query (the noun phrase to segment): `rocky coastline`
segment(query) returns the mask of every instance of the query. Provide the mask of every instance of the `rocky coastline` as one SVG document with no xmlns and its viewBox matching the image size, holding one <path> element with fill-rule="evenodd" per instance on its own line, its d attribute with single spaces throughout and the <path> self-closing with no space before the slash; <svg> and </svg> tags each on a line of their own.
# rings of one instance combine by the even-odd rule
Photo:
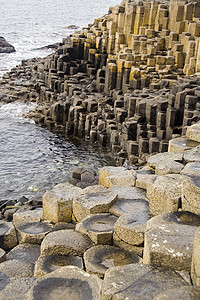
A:
<svg viewBox="0 0 200 300">
<path fill-rule="evenodd" d="M 16 51 L 14 47 L 9 43 L 7 42 L 5 38 L 0 36 L 0 53 L 12 53 Z"/>
<path fill-rule="evenodd" d="M 145 1 L 135 2 L 127 0 L 109 10 L 108 14 L 64 40 L 55 52 L 46 58 L 27 60 L 3 76 L 0 87 L 0 103 L 9 103 L 14 101 L 37 102 L 37 109 L 28 114 L 36 123 L 66 135 L 76 136 L 109 149 L 116 160 L 117 167 L 102 167 L 97 174 L 95 170 L 75 168 L 69 182 L 59 184 L 38 200 L 29 200 L 22 196 L 17 203 L 5 202 L 1 204 L 0 242 L 0 300 L 19 299 L 37 300 L 42 299 L 133 299 L 200 299 L 200 92 L 199 85 L 200 21 L 200 6 L 198 1 Z"/>
</svg>

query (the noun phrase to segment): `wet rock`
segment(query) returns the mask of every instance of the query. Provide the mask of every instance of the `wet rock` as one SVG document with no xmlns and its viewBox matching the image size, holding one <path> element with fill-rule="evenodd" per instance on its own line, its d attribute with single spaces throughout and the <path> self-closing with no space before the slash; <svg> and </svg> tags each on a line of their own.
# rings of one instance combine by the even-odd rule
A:
<svg viewBox="0 0 200 300">
<path fill-rule="evenodd" d="M 135 254 L 131 254 L 117 247 L 106 245 L 101 245 L 90 248 L 84 254 L 84 259 L 86 270 L 87 272 L 91 274 L 95 274 L 100 277 L 104 277 L 105 272 L 109 269 L 108 268 L 116 266 L 120 266 L 134 263 L 138 263 L 141 259 Z"/>
<path fill-rule="evenodd" d="M 192 212 L 196 214 L 200 215 L 199 198 L 200 200 L 200 176 L 197 177 L 187 178 L 183 181 L 182 186 L 182 200 L 181 198 L 182 204 L 182 209 L 188 211 Z"/>
<path fill-rule="evenodd" d="M 81 194 L 81 189 L 77 187 L 75 187 L 69 183 L 61 183 L 54 187 L 51 191 L 47 191 L 43 196 L 43 220 L 48 220 L 52 222 L 71 222 L 72 212 L 72 207 L 73 199 Z"/>
<path fill-rule="evenodd" d="M 73 200 L 73 213 L 76 219 L 76 220 L 80 221 L 90 214 L 94 214 L 103 213 L 109 212 L 110 207 L 116 202 L 117 198 L 117 194 L 112 193 L 111 191 L 106 189 L 105 187 L 98 185 L 94 186 L 88 187 L 83 190 L 83 194 Z"/>
<path fill-rule="evenodd" d="M 13 222 L 17 224 L 24 224 L 34 222 L 40 222 L 42 219 L 42 213 L 43 213 L 41 208 L 37 208 L 33 210 L 27 209 L 22 207 L 22 208 L 17 211 L 13 216 Z"/>
<path fill-rule="evenodd" d="M 51 228 L 49 225 L 41 222 L 36 222 L 32 223 L 28 223 L 24 225 L 17 227 L 17 234 L 19 242 L 19 243 L 23 243 L 40 244 L 46 235 L 50 232 Z"/>
<path fill-rule="evenodd" d="M 30 300 L 36 300 L 40 298 L 41 300 L 52 299 L 58 299 L 58 294 L 61 299 L 78 299 L 99 300 L 100 298 L 101 281 L 98 277 L 94 275 L 90 275 L 76 267 L 67 266 L 59 269 L 37 280 L 36 284 L 29 291 L 27 299 Z"/>
<path fill-rule="evenodd" d="M 156 300 L 175 300 L 173 299 L 179 300 L 183 300 L 181 299 L 188 300 L 198 300 L 200 297 L 200 288 L 192 286 L 185 286 L 181 287 L 181 285 L 178 289 L 176 288 L 168 290 L 158 295 L 153 299 Z"/>
<path fill-rule="evenodd" d="M 106 270 L 104 281 L 102 287 L 102 300 L 111 299 L 114 297 L 120 299 L 125 299 L 129 300 L 136 299 L 143 299 L 145 300 L 152 299 L 159 294 L 167 289 L 178 288 L 186 283 L 178 274 L 172 271 L 163 270 L 157 269 L 153 267 L 140 264 L 129 264 L 131 265 L 122 266 L 111 268 L 107 271 Z"/>
<path fill-rule="evenodd" d="M 192 261 L 191 272 L 191 276 L 193 284 L 200 287 L 200 226 L 196 231 L 195 233 L 194 240 L 193 248 Z"/>
<path fill-rule="evenodd" d="M 3 248 L 5 250 L 11 249 L 17 245 L 17 238 L 16 231 L 12 223 L 8 222 L 0 221 L 0 234 L 1 248 Z"/>
<path fill-rule="evenodd" d="M 109 214 L 96 214 L 87 217 L 81 221 L 81 222 L 76 225 L 76 230 L 77 230 L 85 234 L 96 244 L 112 244 L 114 225 L 118 218 L 113 215 Z"/>
<path fill-rule="evenodd" d="M 39 245 L 27 244 L 19 244 L 10 251 L 7 255 L 7 260 L 24 260 L 29 262 L 33 264 L 35 264 L 35 263 L 40 255 L 40 247 Z"/>
<path fill-rule="evenodd" d="M 114 186 L 127 186 L 131 187 L 135 186 L 136 176 L 136 171 L 134 170 L 129 170 L 124 167 L 112 167 L 108 166 L 110 167 L 104 167 L 99 169 L 99 184 L 100 184 L 108 188 Z"/>
<path fill-rule="evenodd" d="M 6 38 L 0 37 L 0 53 L 10 53 L 15 52 L 15 48 L 9 43 L 4 39 Z"/>
<path fill-rule="evenodd" d="M 182 187 L 182 183 L 185 178 L 185 176 L 184 175 L 174 174 L 168 174 L 170 175 L 159 176 L 155 181 L 151 188 L 148 192 L 149 206 L 150 213 L 151 215 L 155 215 L 164 213 L 169 212 L 173 212 L 178 211 L 178 210 L 181 205 Z"/>
<path fill-rule="evenodd" d="M 145 238 L 144 251 L 144 256 L 143 260 L 144 264 L 148 264 L 155 265 L 166 268 L 170 269 L 181 270 L 185 270 L 188 272 L 190 272 L 192 258 L 193 246 L 193 241 L 195 232 L 198 226 L 200 226 L 200 216 L 187 212 L 177 212 L 175 213 L 167 214 L 163 214 L 159 216 L 154 217 L 147 222 Z"/>
<path fill-rule="evenodd" d="M 82 234 L 82 233 L 72 230 L 60 230 L 58 231 L 49 233 L 44 239 L 41 245 L 41 255 L 50 255 L 54 254 L 63 255 L 76 255 L 80 256 L 89 248 L 93 245 L 89 238 Z"/>
<path fill-rule="evenodd" d="M 14 300 L 12 299 L 18 300 L 27 299 L 27 294 L 30 289 L 33 285 L 35 283 L 36 279 L 31 277 L 26 277 L 28 278 L 15 278 L 17 279 L 12 278 L 12 280 L 8 283 L 4 289 L 0 291 L 0 300 Z"/>
<path fill-rule="evenodd" d="M 0 264 L 0 271 L 10 278 L 23 278 L 32 277 L 33 275 L 34 265 L 31 263 L 27 261 L 23 260 L 13 259 L 14 260 L 9 260 L 5 261 Z"/>
<path fill-rule="evenodd" d="M 35 265 L 34 275 L 35 277 L 39 277 L 47 275 L 47 274 L 56 270 L 64 266 L 76 266 L 80 268 L 81 269 L 83 269 L 83 263 L 82 258 L 77 256 L 63 255 L 53 255 L 47 256 L 49 255 L 42 255 L 44 256 L 40 256 Z"/>
</svg>

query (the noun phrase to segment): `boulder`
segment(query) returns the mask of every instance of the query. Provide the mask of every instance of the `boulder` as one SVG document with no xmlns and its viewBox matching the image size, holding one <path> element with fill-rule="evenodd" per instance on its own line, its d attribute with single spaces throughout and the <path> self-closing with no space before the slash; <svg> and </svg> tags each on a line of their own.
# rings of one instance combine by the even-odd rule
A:
<svg viewBox="0 0 200 300">
<path fill-rule="evenodd" d="M 76 187 L 69 183 L 61 183 L 54 187 L 51 191 L 47 191 L 43 196 L 43 220 L 47 220 L 53 222 L 71 222 L 72 214 L 72 207 L 73 199 L 78 196 L 81 192 L 82 191 L 80 188 Z"/>
<path fill-rule="evenodd" d="M 114 186 L 127 186 L 131 187 L 135 186 L 136 176 L 136 171 L 134 170 L 129 170 L 124 167 L 117 167 L 105 166 L 107 167 L 100 168 L 99 171 L 99 184 L 104 186 L 108 188 Z"/>
<path fill-rule="evenodd" d="M 196 214 L 200 215 L 200 207 L 199 203 L 200 195 L 200 176 L 196 177 L 192 177 L 190 178 L 188 177 L 183 181 L 182 186 L 182 209 L 188 211 L 192 212 Z"/>
<path fill-rule="evenodd" d="M 106 213 L 109 212 L 110 207 L 116 202 L 118 198 L 117 194 L 111 192 L 111 191 L 100 185 L 95 185 L 97 186 L 91 186 L 84 189 L 82 194 L 75 198 L 74 197 L 73 204 L 73 214 L 76 220 L 80 222 L 83 219 L 90 214 Z"/>
<path fill-rule="evenodd" d="M 163 267 L 168 269 L 183 270 L 190 272 L 191 266 L 193 247 L 193 241 L 195 232 L 198 226 L 200 226 L 200 216 L 187 212 L 177 212 L 173 213 L 163 214 L 152 218 L 147 222 L 145 238 L 143 263 L 146 264 L 157 265 L 155 266 Z"/>
<path fill-rule="evenodd" d="M 154 297 L 165 291 L 167 289 L 178 288 L 186 283 L 180 275 L 173 271 L 167 270 L 157 269 L 151 266 L 144 265 L 135 263 L 123 266 L 113 267 L 106 271 L 102 287 L 102 300 L 114 299 L 139 300 L 143 300 L 154 299 Z"/>
<path fill-rule="evenodd" d="M 113 237 L 114 225 L 117 220 L 117 217 L 113 215 L 109 214 L 96 214 L 87 217 L 81 221 L 81 222 L 76 225 L 76 230 L 77 230 L 88 236 L 94 243 L 95 244 L 112 244 Z"/>
<path fill-rule="evenodd" d="M 41 299 L 39 300 L 53 299 L 57 300 L 58 299 L 77 299 L 98 300 L 100 299 L 101 281 L 97 276 L 89 274 L 85 272 L 74 266 L 65 266 L 37 280 L 34 286 L 30 290 L 28 294 L 27 300 L 36 300 Z"/>
<path fill-rule="evenodd" d="M 5 38 L 1 37 L 0 38 L 0 53 L 11 53 L 16 51 L 14 47 L 9 43 L 7 42 Z"/>
<path fill-rule="evenodd" d="M 120 266 L 130 264 L 137 263 L 141 260 L 140 259 L 136 254 L 132 254 L 125 251 L 117 247 L 106 245 L 98 245 L 100 246 L 95 246 L 87 250 L 84 254 L 84 261 L 86 269 L 87 272 L 91 274 L 95 274 L 101 278 L 104 277 L 105 272 L 109 269 L 108 268 L 116 266 Z"/>
<path fill-rule="evenodd" d="M 90 239 L 81 233 L 77 231 L 71 230 L 61 230 L 53 232 L 52 232 L 47 235 L 44 239 L 41 245 L 41 255 L 51 255 L 55 254 L 62 255 L 76 255 L 80 256 L 89 248 L 93 246 L 93 245 Z"/>
</svg>

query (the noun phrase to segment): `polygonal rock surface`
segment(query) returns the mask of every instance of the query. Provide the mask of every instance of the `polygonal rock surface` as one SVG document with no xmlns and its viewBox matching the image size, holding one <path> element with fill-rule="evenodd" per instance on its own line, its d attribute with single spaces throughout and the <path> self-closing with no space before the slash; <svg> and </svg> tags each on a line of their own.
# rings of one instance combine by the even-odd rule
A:
<svg viewBox="0 0 200 300">
<path fill-rule="evenodd" d="M 106 213 L 109 212 L 110 207 L 115 203 L 118 198 L 117 194 L 115 194 L 110 191 L 104 187 L 99 185 L 95 185 L 97 186 L 90 186 L 84 189 L 83 191 L 83 195 L 81 195 L 75 199 L 73 201 L 73 213 L 75 217 L 78 221 L 80 221 L 90 214 Z"/>
<path fill-rule="evenodd" d="M 64 266 L 70 266 L 68 265 L 75 266 L 76 266 L 82 269 L 83 269 L 83 263 L 82 258 L 77 256 L 61 255 L 49 255 L 51 256 L 43 255 L 45 256 L 40 256 L 35 265 L 34 275 L 35 277 L 39 277 L 47 275 L 47 274 L 56 270 Z"/>
<path fill-rule="evenodd" d="M 152 168 L 156 168 L 161 162 L 170 161 L 168 160 L 172 161 L 181 162 L 183 157 L 183 153 L 181 152 L 174 153 L 166 152 L 164 153 L 159 153 L 152 156 L 148 157 L 147 162 L 148 166 Z"/>
<path fill-rule="evenodd" d="M 199 142 L 194 141 L 184 137 L 180 137 L 173 139 L 169 141 L 169 145 L 168 152 L 183 152 L 190 149 L 198 146 L 199 144 Z"/>
<path fill-rule="evenodd" d="M 28 277 L 26 278 L 21 278 L 13 279 L 8 283 L 4 289 L 0 291 L 0 300 L 20 300 L 27 299 L 27 294 L 31 287 L 32 287 L 36 280 L 35 278 Z"/>
<path fill-rule="evenodd" d="M 187 164 L 181 172 L 181 174 L 185 175 L 194 176 L 200 176 L 200 162 L 190 162 L 192 163 L 187 163 Z"/>
<path fill-rule="evenodd" d="M 196 141 L 200 143 L 200 123 L 195 123 L 197 124 L 194 124 L 188 127 L 186 133 L 186 137 L 192 140 Z"/>
<path fill-rule="evenodd" d="M 136 254 L 142 257 L 144 248 L 143 245 L 144 244 L 137 246 L 127 243 L 120 239 L 118 235 L 114 232 L 113 235 L 113 245 L 118 247 L 130 253 Z"/>
<path fill-rule="evenodd" d="M 84 219 L 79 223 L 76 226 L 76 230 L 77 230 L 85 234 L 96 244 L 111 244 L 112 242 L 114 227 L 115 222 L 117 221 L 117 217 L 113 215 L 109 214 L 95 214 L 97 215 L 92 215 Z"/>
<path fill-rule="evenodd" d="M 192 212 L 196 214 L 200 215 L 200 207 L 199 203 L 200 195 L 200 175 L 199 177 L 195 177 L 189 178 L 189 177 L 184 180 L 182 184 L 182 209 L 188 211 Z"/>
<path fill-rule="evenodd" d="M 24 208 L 20 209 L 15 213 L 14 212 L 13 218 L 13 222 L 22 225 L 27 223 L 40 222 L 42 219 L 42 212 L 43 214 L 42 208 L 37 208 L 33 210 L 23 209 Z"/>
<path fill-rule="evenodd" d="M 168 290 L 160 294 L 153 299 L 156 300 L 175 300 L 173 299 L 180 300 L 199 300 L 200 298 L 200 288 L 192 286 L 182 286 L 184 287 L 180 287 Z"/>
<path fill-rule="evenodd" d="M 168 174 L 170 175 L 159 176 L 154 183 L 152 187 L 149 191 L 147 197 L 148 195 L 149 201 L 149 207 L 150 213 L 151 215 L 155 215 L 164 213 L 169 212 L 173 212 L 178 211 L 179 206 L 180 206 L 182 191 L 182 183 L 185 178 L 185 176 L 184 175 L 174 174 Z"/>
<path fill-rule="evenodd" d="M 83 271 L 76 267 L 63 267 L 50 273 L 44 277 L 38 279 L 35 285 L 31 289 L 28 294 L 27 300 L 39 300 L 37 299 L 43 300 L 52 299 L 50 300 L 66 299 L 73 300 L 77 299 L 98 300 L 100 299 L 101 281 L 97 276 L 89 274 Z"/>
<path fill-rule="evenodd" d="M 6 260 L 6 252 L 2 249 L 0 247 L 0 263 Z"/>
<path fill-rule="evenodd" d="M 37 222 L 35 223 L 28 223 L 17 228 L 17 232 L 19 243 L 24 243 L 41 244 L 41 243 L 44 238 L 46 234 L 48 234 L 52 227 L 47 224 L 41 222 Z"/>
<path fill-rule="evenodd" d="M 163 161 L 158 164 L 155 169 L 155 174 L 160 176 L 170 174 L 179 174 L 182 170 L 184 167 L 184 165 L 178 162 L 171 160 L 165 160 L 167 161 Z"/>
<path fill-rule="evenodd" d="M 154 217 L 147 222 L 147 231 L 145 235 L 144 254 L 143 260 L 144 264 L 150 264 L 160 266 L 166 268 L 178 270 L 185 270 L 189 272 L 191 267 L 192 254 L 193 250 L 193 242 L 195 231 L 200 224 L 200 216 L 187 212 L 175 212 L 177 213 L 165 214 Z"/>
<path fill-rule="evenodd" d="M 112 299 L 141 300 L 145 300 L 154 299 L 155 296 L 168 289 L 181 286 L 185 284 L 185 282 L 180 275 L 172 271 L 165 271 L 154 268 L 152 266 L 148 266 L 140 264 L 132 264 L 128 265 L 111 268 L 107 271 L 106 270 L 104 281 L 102 287 L 102 300 Z"/>
<path fill-rule="evenodd" d="M 200 286 L 200 227 L 196 230 L 195 234 L 193 248 L 192 263 L 191 272 L 191 276 L 193 284 L 197 286 Z"/>
<path fill-rule="evenodd" d="M 185 161 L 190 162 L 200 161 L 200 146 L 198 146 L 190 150 L 188 150 L 184 152 L 184 156 L 183 157 Z"/>
<path fill-rule="evenodd" d="M 50 255 L 54 254 L 63 255 L 76 255 L 80 256 L 89 248 L 93 245 L 90 239 L 81 233 L 73 230 L 60 230 L 58 231 L 49 233 L 44 239 L 41 245 L 41 255 Z"/>
<path fill-rule="evenodd" d="M 14 260 L 9 260 L 5 261 L 0 264 L 0 272 L 4 273 L 7 276 L 11 278 L 21 278 L 32 277 L 34 268 L 33 264 L 27 261 L 23 260 L 12 259 Z"/>
<path fill-rule="evenodd" d="M 54 222 L 71 222 L 72 210 L 72 205 L 74 197 L 76 197 L 80 194 L 82 190 L 80 188 L 76 187 L 69 183 L 61 183 L 54 187 L 51 191 L 47 191 L 43 196 L 43 218 L 44 220 L 48 220 Z"/>
<path fill-rule="evenodd" d="M 88 273 L 95 274 L 100 277 L 104 277 L 105 272 L 111 267 L 125 265 L 134 263 L 138 263 L 140 259 L 136 254 L 132 254 L 125 251 L 117 247 L 106 245 L 99 245 L 101 246 L 96 246 L 89 249 L 84 253 L 84 259 L 86 270 Z"/>
<path fill-rule="evenodd" d="M 7 255 L 7 260 L 11 260 L 13 259 L 24 260 L 29 261 L 29 262 L 34 264 L 37 260 L 40 255 L 40 247 L 39 245 L 27 244 L 19 244 L 10 251 Z"/>
<path fill-rule="evenodd" d="M 135 186 L 136 175 L 136 171 L 134 170 L 128 170 L 124 167 L 119 167 L 105 166 L 107 167 L 100 168 L 99 171 L 99 184 L 104 186 L 108 188 L 112 186 L 127 186 L 131 187 Z"/>
<path fill-rule="evenodd" d="M 5 249 L 3 250 L 10 249 L 11 249 L 17 245 L 17 238 L 16 231 L 12 223 L 8 222 L 0 221 L 0 232 L 1 248 Z"/>
</svg>

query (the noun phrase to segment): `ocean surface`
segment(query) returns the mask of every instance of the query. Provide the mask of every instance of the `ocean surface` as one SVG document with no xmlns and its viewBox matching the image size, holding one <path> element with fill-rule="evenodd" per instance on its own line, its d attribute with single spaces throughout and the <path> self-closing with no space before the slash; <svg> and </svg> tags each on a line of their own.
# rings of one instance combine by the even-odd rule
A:
<svg viewBox="0 0 200 300">
<path fill-rule="evenodd" d="M 46 190 L 52 188 L 56 183 L 67 181 L 71 174 L 72 169 L 76 166 L 86 167 L 90 167 L 96 170 L 101 166 L 112 163 L 112 159 L 105 153 L 99 152 L 98 149 L 79 141 L 72 141 L 60 136 L 54 134 L 45 129 L 38 126 L 31 120 L 27 120 L 22 117 L 23 113 L 33 108 L 33 104 L 28 105 L 17 103 L 8 104 L 0 106 L 0 200 L 18 200 L 21 196 L 32 197 L 43 194 Z M 100 17 L 107 13 L 109 7 L 120 3 L 116 0 L 98 0 L 98 1 L 86 0 L 0 0 L 1 13 L 0 24 L 0 36 L 2 36 L 15 47 L 16 52 L 11 54 L 0 54 L 0 77 L 6 72 L 16 65 L 20 64 L 21 60 L 36 57 L 44 57 L 49 54 L 52 50 L 42 50 L 41 47 L 57 42 L 61 42 L 63 38 L 74 32 L 67 26 L 74 25 L 80 28 L 88 24 L 93 22 L 95 17 Z"/>
</svg>

